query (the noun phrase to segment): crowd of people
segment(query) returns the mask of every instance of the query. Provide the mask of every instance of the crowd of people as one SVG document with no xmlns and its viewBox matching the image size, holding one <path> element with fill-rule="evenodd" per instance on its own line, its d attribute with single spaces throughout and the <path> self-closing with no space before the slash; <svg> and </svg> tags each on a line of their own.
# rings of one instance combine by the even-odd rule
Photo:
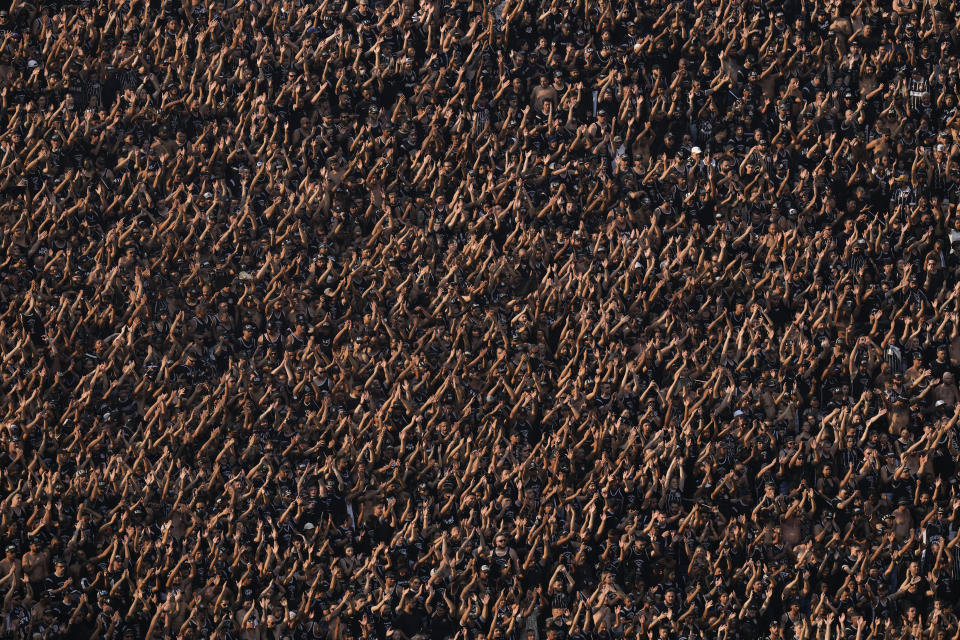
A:
<svg viewBox="0 0 960 640">
<path fill-rule="evenodd" d="M 652 0 L 617 3 L 610 0 L 134 0 L 72 3 L 13 0 L 0 21 L 0 639 L 246 640 L 938 640 L 959 638 L 960 292 L 960 3 L 955 0 Z"/>
</svg>

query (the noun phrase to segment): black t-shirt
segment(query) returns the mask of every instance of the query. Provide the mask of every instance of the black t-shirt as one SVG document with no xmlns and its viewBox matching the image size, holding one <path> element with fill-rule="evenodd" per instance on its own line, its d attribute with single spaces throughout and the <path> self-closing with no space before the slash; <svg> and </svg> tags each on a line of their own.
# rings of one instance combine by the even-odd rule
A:
<svg viewBox="0 0 960 640">
<path fill-rule="evenodd" d="M 953 371 L 949 359 L 942 362 L 935 360 L 931 363 L 930 368 L 931 372 L 934 378 L 942 378 L 944 373 Z"/>
<path fill-rule="evenodd" d="M 411 611 L 410 613 L 402 611 L 393 619 L 393 627 L 403 632 L 406 636 L 411 637 L 422 630 L 423 627 L 421 618 Z"/>
<path fill-rule="evenodd" d="M 458 630 L 459 625 L 446 614 L 442 617 L 433 617 L 430 624 L 430 635 L 432 640 L 445 640 L 455 635 Z"/>
<path fill-rule="evenodd" d="M 67 575 L 57 577 L 55 574 L 50 574 L 43 582 L 43 589 L 48 592 L 52 590 L 60 589 L 70 577 Z"/>
</svg>

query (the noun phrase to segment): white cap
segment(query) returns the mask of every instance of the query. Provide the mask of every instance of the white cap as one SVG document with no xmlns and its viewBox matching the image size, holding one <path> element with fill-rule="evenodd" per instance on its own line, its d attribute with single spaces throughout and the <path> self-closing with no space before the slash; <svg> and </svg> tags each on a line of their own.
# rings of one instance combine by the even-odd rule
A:
<svg viewBox="0 0 960 640">
<path fill-rule="evenodd" d="M 736 410 L 733 415 L 735 418 L 740 416 L 745 415 L 743 410 Z"/>
<path fill-rule="evenodd" d="M 694 146 L 693 148 L 692 146 L 691 153 L 694 154 L 700 154 L 702 153 L 702 149 L 698 146 Z"/>
</svg>

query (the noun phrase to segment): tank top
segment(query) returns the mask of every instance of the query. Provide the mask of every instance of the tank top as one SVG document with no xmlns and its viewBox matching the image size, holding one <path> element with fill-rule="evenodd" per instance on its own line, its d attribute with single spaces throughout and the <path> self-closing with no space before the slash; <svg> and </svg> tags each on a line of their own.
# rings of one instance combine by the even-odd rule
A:
<svg viewBox="0 0 960 640">
<path fill-rule="evenodd" d="M 501 573 L 505 571 L 509 567 L 511 558 L 508 550 L 505 550 L 501 555 L 498 549 L 494 549 L 491 560 L 495 566 L 497 566 Z"/>
</svg>

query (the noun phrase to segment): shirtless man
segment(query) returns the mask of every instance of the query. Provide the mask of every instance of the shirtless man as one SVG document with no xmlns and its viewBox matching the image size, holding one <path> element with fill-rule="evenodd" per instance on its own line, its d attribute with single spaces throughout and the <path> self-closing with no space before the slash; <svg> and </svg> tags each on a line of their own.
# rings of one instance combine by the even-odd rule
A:
<svg viewBox="0 0 960 640">
<path fill-rule="evenodd" d="M 542 112 L 544 102 L 549 100 L 555 105 L 558 100 L 558 95 L 557 91 L 551 84 L 549 76 L 545 74 L 540 77 L 538 86 L 534 87 L 531 93 L 531 102 L 534 110 L 538 112 Z"/>
<path fill-rule="evenodd" d="M 898 540 L 906 538 L 911 532 L 913 528 L 913 517 L 908 507 L 909 503 L 909 499 L 901 498 L 897 507 L 892 514 L 894 517 L 894 533 Z"/>
<path fill-rule="evenodd" d="M 812 489 L 803 489 L 799 504 L 788 509 L 781 521 L 782 538 L 786 549 L 791 550 L 805 538 L 804 529 L 809 530 L 809 515 L 815 506 L 815 495 Z"/>
<path fill-rule="evenodd" d="M 933 389 L 933 393 L 935 400 L 941 400 L 951 406 L 956 406 L 960 400 L 960 389 L 958 389 L 953 373 L 948 371 L 943 373 L 942 381 Z"/>
<path fill-rule="evenodd" d="M 902 402 L 895 402 L 889 412 L 890 426 L 890 434 L 897 437 L 903 429 L 909 426 L 910 420 L 910 415 L 909 408 Z"/>
<path fill-rule="evenodd" d="M 12 571 L 15 580 L 19 580 L 22 575 L 21 561 L 16 557 L 16 548 L 13 544 L 6 546 L 5 555 L 0 561 L 0 582 L 3 582 Z"/>
<path fill-rule="evenodd" d="M 923 363 L 922 362 L 922 357 L 919 352 L 915 352 L 912 357 L 912 365 L 905 371 L 904 378 L 905 386 L 909 388 L 918 383 L 922 377 L 930 375 Z"/>
<path fill-rule="evenodd" d="M 22 560 L 22 570 L 27 579 L 33 587 L 35 593 L 37 593 L 41 587 L 49 572 L 49 551 L 45 550 L 41 551 L 38 538 L 31 538 L 29 545 L 30 550 L 23 555 Z"/>
</svg>

